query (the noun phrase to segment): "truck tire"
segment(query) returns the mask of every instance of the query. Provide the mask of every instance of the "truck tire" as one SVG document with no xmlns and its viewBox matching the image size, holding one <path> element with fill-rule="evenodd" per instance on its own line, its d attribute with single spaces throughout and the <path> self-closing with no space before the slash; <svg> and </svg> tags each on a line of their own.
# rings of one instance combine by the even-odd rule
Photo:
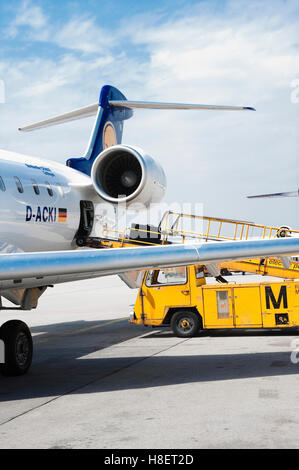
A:
<svg viewBox="0 0 299 470">
<path fill-rule="evenodd" d="M 171 327 L 174 334 L 178 337 L 186 338 L 195 336 L 198 332 L 200 328 L 201 324 L 199 315 L 192 311 L 185 310 L 181 310 L 174 313 L 171 320 Z"/>
<path fill-rule="evenodd" d="M 5 363 L 0 365 L 0 372 L 5 376 L 17 376 L 25 374 L 30 367 L 33 355 L 33 343 L 30 331 L 27 325 L 23 322 L 19 320 L 11 320 L 2 325 L 0 329 L 0 338 L 4 343 L 5 355 L 4 359 Z"/>
</svg>

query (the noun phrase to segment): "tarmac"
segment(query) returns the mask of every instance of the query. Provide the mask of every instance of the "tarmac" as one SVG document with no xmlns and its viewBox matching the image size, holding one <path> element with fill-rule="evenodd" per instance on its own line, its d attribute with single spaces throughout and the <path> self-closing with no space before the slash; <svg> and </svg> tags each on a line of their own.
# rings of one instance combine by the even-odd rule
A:
<svg viewBox="0 0 299 470">
<path fill-rule="evenodd" d="M 185 339 L 176 338 L 169 329 L 153 329 L 129 324 L 128 319 L 137 291 L 131 290 L 115 276 L 61 285 L 46 291 L 37 310 L 29 312 L 1 311 L 1 323 L 13 318 L 20 318 L 30 326 L 34 340 L 34 361 L 28 374 L 21 377 L 8 378 L 0 376 L 0 449 L 166 449 L 299 448 L 299 442 L 299 351 L 299 338 L 294 330 L 281 330 L 207 331 L 195 338 Z"/>
</svg>

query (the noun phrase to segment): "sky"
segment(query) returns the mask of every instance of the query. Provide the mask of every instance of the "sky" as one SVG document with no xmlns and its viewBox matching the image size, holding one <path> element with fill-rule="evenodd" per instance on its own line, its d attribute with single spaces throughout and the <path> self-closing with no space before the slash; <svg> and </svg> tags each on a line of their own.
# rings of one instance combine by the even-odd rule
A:
<svg viewBox="0 0 299 470">
<path fill-rule="evenodd" d="M 202 203 L 204 215 L 247 220 L 262 224 L 287 225 L 299 229 L 299 198 L 248 200 L 246 195 L 296 190 L 299 186 L 298 156 L 299 150 L 299 4 L 297 0 L 205 1 L 177 0 L 119 0 L 101 1 L 15 0 L 11 2 L 0 0 L 0 148 L 65 163 L 69 157 L 79 157 L 84 154 L 93 122 L 92 118 L 27 134 L 18 133 L 17 127 L 96 102 L 102 86 L 108 84 L 116 86 L 131 100 L 143 100 L 253 106 L 257 112 L 191 111 L 166 111 L 136 110 L 133 118 L 125 122 L 123 142 L 140 146 L 161 163 L 167 175 L 168 185 L 165 201 L 171 206 L 176 203 Z"/>
</svg>

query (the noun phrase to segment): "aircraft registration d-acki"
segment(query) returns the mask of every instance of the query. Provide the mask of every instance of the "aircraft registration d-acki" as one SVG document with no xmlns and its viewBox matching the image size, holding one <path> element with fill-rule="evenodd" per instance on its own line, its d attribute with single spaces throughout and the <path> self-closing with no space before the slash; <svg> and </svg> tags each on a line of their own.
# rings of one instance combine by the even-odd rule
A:
<svg viewBox="0 0 299 470">
<path fill-rule="evenodd" d="M 106 85 L 101 90 L 99 102 L 22 128 L 23 132 L 30 131 L 94 115 L 96 119 L 84 157 L 68 159 L 65 165 L 11 152 L 0 150 L 0 296 L 9 300 L 23 310 L 36 308 L 38 299 L 49 285 L 151 268 L 182 266 L 193 264 L 207 264 L 225 260 L 295 254 L 299 252 L 299 239 L 295 238 L 183 245 L 179 244 L 132 248 L 92 249 L 78 250 L 83 238 L 95 236 L 94 222 L 95 206 L 103 202 L 115 206 L 120 203 L 130 204 L 139 202 L 146 206 L 162 200 L 166 187 L 166 178 L 162 168 L 158 162 L 137 146 L 121 144 L 124 121 L 132 116 L 134 108 L 156 109 L 249 110 L 254 108 L 238 106 L 218 106 L 130 101 L 116 88 Z M 33 350 L 31 333 L 26 324 L 18 320 L 10 320 L 0 327 L 0 343 L 5 346 L 5 362 L 0 365 L 3 375 L 20 375 L 26 373 L 31 365 Z"/>
</svg>

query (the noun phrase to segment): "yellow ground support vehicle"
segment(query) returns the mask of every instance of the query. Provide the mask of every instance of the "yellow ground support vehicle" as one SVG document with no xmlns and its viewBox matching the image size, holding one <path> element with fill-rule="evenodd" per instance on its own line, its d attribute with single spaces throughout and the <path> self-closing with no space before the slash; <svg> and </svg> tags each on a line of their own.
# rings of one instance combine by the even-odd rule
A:
<svg viewBox="0 0 299 470">
<path fill-rule="evenodd" d="M 221 328 L 259 328 L 294 327 L 299 326 L 299 257 L 283 258 L 264 258 L 222 262 L 218 265 L 196 266 L 151 270 L 146 272 L 126 273 L 120 276 L 129 287 L 135 288 L 140 286 L 131 323 L 158 326 L 171 326 L 176 335 L 182 337 L 193 337 L 199 330 Z M 257 224 L 250 222 L 180 213 L 172 211 L 167 211 L 157 227 L 134 224 L 120 232 L 106 227 L 99 238 L 86 238 L 81 245 L 97 248 L 112 248 L 195 242 L 212 242 L 247 240 L 255 238 L 266 239 L 281 237 L 299 236 L 299 231 L 286 226 L 277 227 Z M 247 273 L 280 278 L 280 282 L 238 283 L 228 283 L 223 277 L 233 273 Z M 206 284 L 206 276 L 211 276 L 225 284 Z"/>
<path fill-rule="evenodd" d="M 279 282 L 206 284 L 204 266 L 189 266 L 187 267 L 171 268 L 156 270 L 150 270 L 145 273 L 135 304 L 134 313 L 130 319 L 130 323 L 157 326 L 170 326 L 177 337 L 191 337 L 197 334 L 199 330 L 222 328 L 271 328 L 294 327 L 299 326 L 299 281 L 291 280 Z"/>
</svg>

